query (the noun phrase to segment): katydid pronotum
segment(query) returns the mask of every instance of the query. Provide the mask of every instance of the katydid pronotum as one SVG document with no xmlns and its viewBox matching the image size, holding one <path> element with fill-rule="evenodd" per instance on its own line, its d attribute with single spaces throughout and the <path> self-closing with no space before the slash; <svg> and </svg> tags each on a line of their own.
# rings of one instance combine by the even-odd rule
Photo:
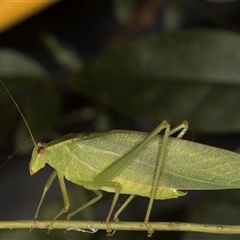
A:
<svg viewBox="0 0 240 240">
<path fill-rule="evenodd" d="M 149 222 L 149 219 L 154 200 L 161 199 L 170 199 L 185 195 L 187 193 L 179 190 L 227 189 L 232 188 L 239 188 L 240 184 L 240 179 L 233 174 L 233 171 L 239 171 L 240 155 L 233 152 L 188 141 L 181 139 L 188 129 L 188 123 L 184 121 L 171 130 L 169 123 L 165 120 L 161 123 L 150 133 L 131 131 L 116 130 L 103 133 L 91 133 L 69 134 L 57 140 L 47 143 L 36 143 L 24 117 L 22 113 L 6 87 L 0 80 L 16 106 L 26 124 L 34 144 L 31 160 L 29 166 L 31 176 L 39 171 L 47 162 L 54 170 L 44 188 L 42 195 L 35 214 L 35 219 L 37 219 L 43 200 L 55 177 L 58 177 L 59 182 L 64 202 L 64 206 L 58 214 L 53 218 L 52 223 L 48 228 L 51 229 L 55 220 L 62 214 L 69 210 L 70 204 L 64 180 L 64 177 L 68 180 L 87 189 L 92 190 L 97 196 L 74 211 L 68 214 L 67 219 L 98 201 L 102 196 L 101 190 L 114 193 L 113 200 L 105 222 L 107 226 L 107 231 L 110 236 L 112 232 L 110 220 L 120 194 L 126 194 L 130 195 L 125 202 L 114 215 L 114 220 L 119 222 L 118 217 L 135 196 L 142 196 L 150 198 L 145 217 L 144 222 L 148 229 L 148 237 L 155 231 Z M 173 133 L 178 133 L 176 138 L 170 137 Z M 180 161 L 183 167 L 178 167 Z M 158 134 L 163 131 L 163 135 Z"/>
</svg>

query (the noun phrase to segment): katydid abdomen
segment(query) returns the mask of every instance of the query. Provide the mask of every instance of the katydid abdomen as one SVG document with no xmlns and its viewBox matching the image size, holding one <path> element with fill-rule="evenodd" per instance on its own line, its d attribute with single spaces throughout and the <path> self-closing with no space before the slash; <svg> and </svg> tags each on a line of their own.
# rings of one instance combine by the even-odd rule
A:
<svg viewBox="0 0 240 240">
<path fill-rule="evenodd" d="M 115 188 L 107 186 L 97 187 L 85 185 L 85 181 L 93 183 L 97 176 L 119 159 L 127 154 L 144 140 L 148 135 L 148 133 L 129 131 L 115 131 L 117 130 L 104 133 L 78 134 L 68 135 L 56 141 L 44 144 L 45 150 L 44 154 L 40 155 L 37 152 L 38 147 L 34 147 L 30 168 L 35 173 L 47 163 L 57 170 L 58 174 L 63 175 L 67 179 L 75 184 L 82 185 L 91 190 L 97 189 L 115 193 Z M 240 188 L 240 155 L 236 153 L 176 138 L 169 138 L 166 147 L 166 151 L 156 192 L 155 199 L 163 199 L 172 198 L 184 195 L 180 190 L 197 190 L 236 188 Z M 157 135 L 145 145 L 137 155 L 118 175 L 108 181 L 120 183 L 121 187 L 121 194 L 130 194 L 149 197 L 152 189 L 152 184 L 155 174 L 158 161 L 158 152 L 162 143 L 162 135 Z M 218 157 L 219 151 L 221 151 L 221 157 Z"/>
</svg>

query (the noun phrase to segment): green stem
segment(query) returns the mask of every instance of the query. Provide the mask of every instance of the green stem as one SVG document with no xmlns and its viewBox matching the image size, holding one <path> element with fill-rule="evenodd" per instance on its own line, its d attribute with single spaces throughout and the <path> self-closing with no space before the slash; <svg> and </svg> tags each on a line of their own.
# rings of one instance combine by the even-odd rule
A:
<svg viewBox="0 0 240 240">
<path fill-rule="evenodd" d="M 192 223 L 178 222 L 150 222 L 150 224 L 155 231 L 185 231 L 204 232 L 220 234 L 240 234 L 240 225 L 225 225 L 203 224 Z M 99 229 L 106 230 L 107 226 L 105 222 L 97 221 L 70 221 L 64 220 L 66 221 L 55 221 L 53 225 L 53 229 L 63 229 L 79 231 L 83 231 L 85 230 L 89 232 L 93 231 L 94 232 Z M 17 221 L 0 221 L 0 229 L 20 229 L 27 228 L 31 229 L 35 228 L 42 229 L 47 229 L 49 224 L 51 224 L 51 221 L 42 221 L 22 220 Z M 148 230 L 146 226 L 143 222 L 110 222 L 111 228 L 113 230 L 143 231 L 147 231 Z"/>
</svg>

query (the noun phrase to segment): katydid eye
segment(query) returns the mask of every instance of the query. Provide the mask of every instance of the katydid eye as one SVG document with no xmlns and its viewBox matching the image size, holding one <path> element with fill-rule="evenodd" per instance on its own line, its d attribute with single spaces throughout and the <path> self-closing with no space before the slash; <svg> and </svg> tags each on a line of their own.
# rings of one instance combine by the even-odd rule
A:
<svg viewBox="0 0 240 240">
<path fill-rule="evenodd" d="M 45 150 L 45 148 L 43 147 L 39 147 L 37 150 L 38 155 L 39 154 L 42 154 Z"/>
</svg>

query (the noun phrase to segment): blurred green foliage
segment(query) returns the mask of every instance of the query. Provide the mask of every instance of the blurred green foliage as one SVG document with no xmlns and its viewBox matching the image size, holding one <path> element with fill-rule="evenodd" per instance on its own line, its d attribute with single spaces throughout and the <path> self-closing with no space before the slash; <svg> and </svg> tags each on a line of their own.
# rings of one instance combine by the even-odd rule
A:
<svg viewBox="0 0 240 240">
<path fill-rule="evenodd" d="M 185 119 L 188 120 L 194 131 L 219 133 L 240 131 L 240 114 L 236 102 L 240 102 L 240 70 L 239 66 L 240 54 L 240 35 L 231 32 L 223 31 L 197 30 L 189 31 L 179 31 L 171 33 L 158 34 L 141 38 L 111 51 L 106 52 L 96 57 L 80 74 L 76 74 L 71 83 L 73 89 L 93 100 L 98 104 L 144 118 L 156 121 L 163 119 L 169 119 L 173 126 Z"/>
</svg>

